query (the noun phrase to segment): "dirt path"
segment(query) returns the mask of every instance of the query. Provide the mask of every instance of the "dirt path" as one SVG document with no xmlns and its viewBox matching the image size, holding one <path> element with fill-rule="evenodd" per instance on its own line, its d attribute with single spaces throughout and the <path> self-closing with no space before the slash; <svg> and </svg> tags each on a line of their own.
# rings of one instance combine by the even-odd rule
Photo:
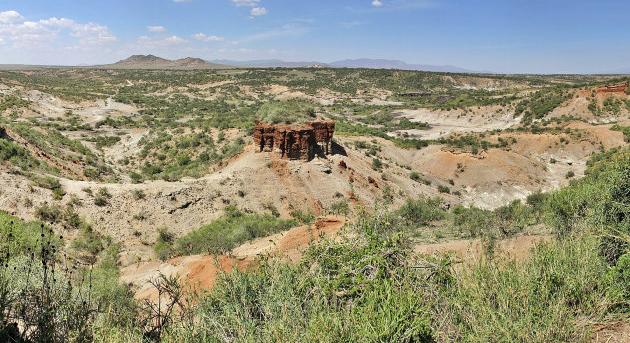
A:
<svg viewBox="0 0 630 343">
<path fill-rule="evenodd" d="M 601 324 L 597 324 L 593 326 L 593 334 L 591 338 L 591 342 L 596 343 L 625 343 L 630 342 L 630 320 L 625 320 L 627 321 L 622 320 L 622 321 Z"/>
</svg>

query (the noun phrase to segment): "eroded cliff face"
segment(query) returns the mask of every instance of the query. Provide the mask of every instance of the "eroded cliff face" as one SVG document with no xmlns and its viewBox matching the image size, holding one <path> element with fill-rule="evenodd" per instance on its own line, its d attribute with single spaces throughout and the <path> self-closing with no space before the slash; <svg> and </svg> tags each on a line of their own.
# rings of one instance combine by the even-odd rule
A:
<svg viewBox="0 0 630 343">
<path fill-rule="evenodd" d="M 625 83 L 621 83 L 612 85 L 607 85 L 596 89 L 597 94 L 598 93 L 625 93 L 628 87 L 628 82 L 623 82 Z"/>
<path fill-rule="evenodd" d="M 303 124 L 285 125 L 281 124 L 275 125 L 259 122 L 255 126 L 253 135 L 254 143 L 257 148 L 257 152 L 271 152 L 279 154 L 281 158 L 294 159 L 298 159 L 308 161 L 317 155 L 326 155 L 332 153 L 332 141 L 335 125 L 334 121 L 314 121 Z"/>
</svg>

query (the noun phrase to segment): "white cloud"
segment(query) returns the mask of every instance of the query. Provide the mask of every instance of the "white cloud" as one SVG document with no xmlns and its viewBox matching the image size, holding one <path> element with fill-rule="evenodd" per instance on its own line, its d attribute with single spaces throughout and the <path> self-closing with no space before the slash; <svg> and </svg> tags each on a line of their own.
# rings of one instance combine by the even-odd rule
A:
<svg viewBox="0 0 630 343">
<path fill-rule="evenodd" d="M 81 44 L 92 44 L 96 45 L 116 41 L 117 39 L 109 30 L 106 26 L 96 24 L 92 23 L 84 24 L 76 24 L 76 22 L 73 26 L 71 36 L 78 38 Z"/>
<path fill-rule="evenodd" d="M 10 11 L 0 12 L 0 23 L 10 23 L 21 20 L 23 18 L 18 12 L 14 11 Z"/>
<path fill-rule="evenodd" d="M 250 15 L 254 17 L 258 16 L 262 16 L 267 14 L 267 9 L 263 7 L 253 7 L 250 11 Z"/>
<path fill-rule="evenodd" d="M 375 7 L 381 7 L 383 4 L 381 0 L 373 0 L 372 2 L 372 6 Z"/>
<path fill-rule="evenodd" d="M 234 4 L 238 7 L 250 7 L 250 16 L 253 17 L 262 16 L 267 14 L 268 10 L 264 7 L 260 6 L 260 0 L 231 0 L 233 4 Z"/>
<path fill-rule="evenodd" d="M 173 35 L 174 36 L 170 36 L 164 39 L 164 41 L 170 44 L 181 44 L 187 42 L 186 40 L 180 37 Z"/>
<path fill-rule="evenodd" d="M 162 33 L 167 31 L 165 27 L 163 26 L 147 26 L 147 31 L 154 33 Z"/>
<path fill-rule="evenodd" d="M 225 40 L 224 37 L 212 35 L 207 35 L 203 33 L 197 33 L 193 35 L 193 38 L 199 41 L 209 42 L 212 41 L 223 41 Z"/>
<path fill-rule="evenodd" d="M 173 2 L 178 3 L 183 3 L 190 2 L 193 0 L 173 0 Z"/>
<path fill-rule="evenodd" d="M 250 7 L 256 7 L 260 1 L 261 0 L 231 0 L 235 5 L 239 7 L 243 6 Z"/>
<path fill-rule="evenodd" d="M 59 40 L 63 40 L 67 43 L 71 44 L 92 45 L 98 45 L 118 40 L 107 27 L 94 23 L 80 23 L 68 18 L 61 18 L 53 17 L 36 21 L 27 21 L 22 15 L 15 11 L 8 11 L 4 12 L 0 12 L 0 39 L 7 41 L 11 41 L 15 47 L 36 49 L 42 44 L 53 45 Z"/>
</svg>

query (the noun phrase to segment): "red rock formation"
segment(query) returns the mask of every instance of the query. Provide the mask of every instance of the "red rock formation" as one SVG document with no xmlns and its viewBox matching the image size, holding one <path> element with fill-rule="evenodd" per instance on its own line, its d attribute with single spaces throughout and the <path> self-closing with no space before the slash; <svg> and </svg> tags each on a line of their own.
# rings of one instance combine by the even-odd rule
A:
<svg viewBox="0 0 630 343">
<path fill-rule="evenodd" d="M 310 124 L 314 131 L 315 136 L 315 140 L 325 155 L 330 154 L 332 149 L 331 145 L 335 127 L 335 123 L 332 121 L 315 121 L 310 123 Z"/>
<path fill-rule="evenodd" d="M 607 85 L 596 89 L 597 94 L 598 93 L 625 93 L 628 87 L 628 82 L 612 85 Z"/>
<path fill-rule="evenodd" d="M 257 124 L 254 130 L 254 141 L 261 151 L 270 152 L 273 150 L 274 142 L 274 137 L 276 129 L 274 126 L 268 124 L 262 123 L 257 123 Z"/>
<path fill-rule="evenodd" d="M 317 154 L 330 155 L 335 122 L 329 121 L 315 121 L 303 124 L 287 125 L 272 125 L 267 123 L 259 122 L 255 126 L 253 135 L 254 143 L 257 148 L 257 152 L 274 152 L 279 154 L 283 158 L 293 159 L 310 160 Z"/>
</svg>

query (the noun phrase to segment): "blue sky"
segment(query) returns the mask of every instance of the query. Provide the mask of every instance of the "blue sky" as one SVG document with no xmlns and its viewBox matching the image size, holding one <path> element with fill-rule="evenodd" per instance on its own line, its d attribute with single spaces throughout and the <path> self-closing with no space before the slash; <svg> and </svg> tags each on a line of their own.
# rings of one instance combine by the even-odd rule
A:
<svg viewBox="0 0 630 343">
<path fill-rule="evenodd" d="M 582 73 L 630 70 L 630 30 L 629 25 L 630 1 L 614 0 L 585 1 L 573 0 L 351 0 L 68 0 L 0 0 L 0 63 L 49 64 L 87 64 L 110 63 L 133 54 L 154 54 L 169 58 L 192 56 L 208 59 L 274 59 L 328 62 L 348 58 L 373 58 L 400 59 L 412 64 L 453 65 L 473 70 L 519 73 Z"/>
</svg>

